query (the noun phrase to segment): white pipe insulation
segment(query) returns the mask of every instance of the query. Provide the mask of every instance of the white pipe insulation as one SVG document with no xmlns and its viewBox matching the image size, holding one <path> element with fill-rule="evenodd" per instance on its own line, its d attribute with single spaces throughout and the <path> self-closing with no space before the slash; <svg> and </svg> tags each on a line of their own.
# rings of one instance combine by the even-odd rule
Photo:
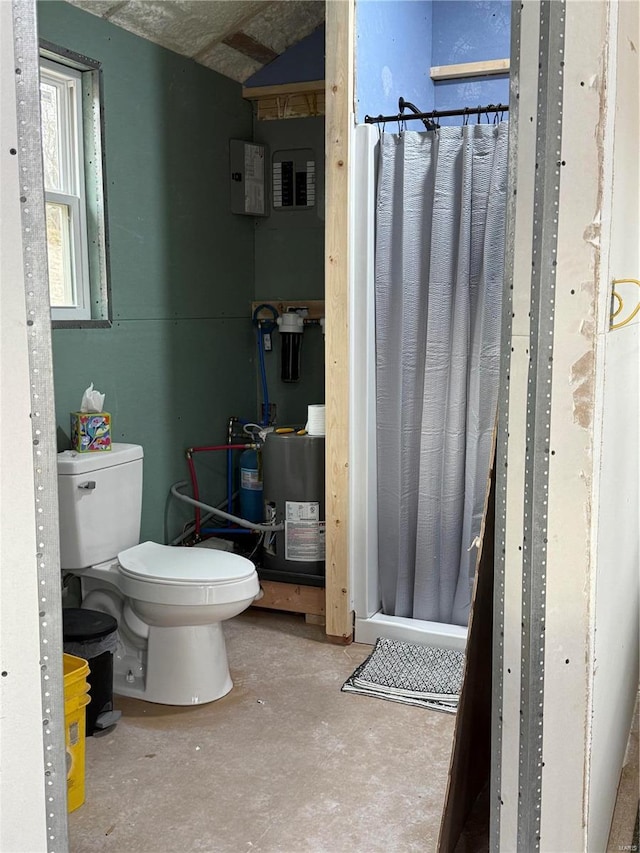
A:
<svg viewBox="0 0 640 853">
<path fill-rule="evenodd" d="M 240 525 L 243 527 L 261 532 L 276 532 L 284 529 L 284 524 L 260 524 L 252 522 L 211 506 L 181 493 L 177 490 L 189 485 L 186 481 L 182 481 L 173 485 L 170 490 L 171 494 L 178 499 L 189 504 L 212 513 L 224 519 Z"/>
</svg>

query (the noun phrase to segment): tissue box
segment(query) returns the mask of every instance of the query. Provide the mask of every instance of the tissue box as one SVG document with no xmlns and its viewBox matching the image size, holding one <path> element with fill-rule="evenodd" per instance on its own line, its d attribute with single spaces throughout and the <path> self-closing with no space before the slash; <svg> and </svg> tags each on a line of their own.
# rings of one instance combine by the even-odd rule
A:
<svg viewBox="0 0 640 853">
<path fill-rule="evenodd" d="M 72 412 L 70 416 L 71 420 L 71 435 L 72 449 L 79 452 L 111 451 L 111 415 L 106 412 L 95 413 L 77 412 Z"/>
</svg>

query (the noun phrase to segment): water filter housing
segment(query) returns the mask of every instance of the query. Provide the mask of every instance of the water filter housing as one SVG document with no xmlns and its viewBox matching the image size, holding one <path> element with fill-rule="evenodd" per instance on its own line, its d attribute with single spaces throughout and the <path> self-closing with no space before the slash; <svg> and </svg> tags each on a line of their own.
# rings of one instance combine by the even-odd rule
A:
<svg viewBox="0 0 640 853">
<path fill-rule="evenodd" d="M 263 463 L 265 518 L 284 522 L 285 529 L 276 533 L 264 556 L 264 568 L 290 577 L 292 582 L 317 581 L 325 577 L 325 436 L 271 433 L 267 435 L 263 451 Z"/>
</svg>

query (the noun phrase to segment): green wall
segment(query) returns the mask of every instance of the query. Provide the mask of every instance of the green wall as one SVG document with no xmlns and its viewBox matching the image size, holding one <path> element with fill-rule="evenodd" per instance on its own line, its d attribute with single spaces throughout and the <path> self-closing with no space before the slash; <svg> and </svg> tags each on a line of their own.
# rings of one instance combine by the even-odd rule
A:
<svg viewBox="0 0 640 853">
<path fill-rule="evenodd" d="M 314 209 L 298 211 L 271 210 L 269 217 L 256 220 L 255 247 L 255 298 L 260 301 L 299 300 L 303 305 L 305 300 L 324 299 L 324 117 L 268 121 L 254 121 L 254 140 L 268 146 L 270 156 L 277 150 L 311 149 L 315 152 L 316 174 L 316 205 Z M 273 334 L 273 351 L 265 354 L 270 398 L 277 406 L 278 424 L 304 423 L 307 416 L 307 405 L 324 402 L 324 340 L 320 328 L 311 326 L 304 331 L 301 356 L 301 380 L 297 383 L 283 383 L 280 379 L 280 335 Z"/>
<path fill-rule="evenodd" d="M 55 329 L 53 339 L 56 406 L 59 429 L 68 434 L 69 411 L 78 409 L 83 391 L 91 381 L 106 395 L 105 408 L 112 413 L 114 440 L 143 444 L 145 455 L 142 537 L 162 541 L 165 503 L 170 484 L 186 477 L 185 447 L 226 440 L 226 419 L 233 414 L 250 418 L 256 416 L 255 345 L 248 314 L 254 293 L 254 220 L 229 213 L 228 139 L 252 137 L 251 106 L 241 98 L 241 85 L 63 2 L 50 0 L 38 4 L 40 37 L 103 62 L 105 141 L 113 326 L 109 329 Z M 216 502 L 224 497 L 224 459 L 209 459 L 202 465 L 207 499 Z M 168 531 L 174 536 L 190 513 L 171 502 Z"/>
</svg>

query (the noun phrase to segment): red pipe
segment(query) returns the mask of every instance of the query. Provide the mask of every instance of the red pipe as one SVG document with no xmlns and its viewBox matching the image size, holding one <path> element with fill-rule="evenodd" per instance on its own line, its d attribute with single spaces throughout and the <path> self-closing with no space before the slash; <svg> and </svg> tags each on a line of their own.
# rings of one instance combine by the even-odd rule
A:
<svg viewBox="0 0 640 853">
<path fill-rule="evenodd" d="M 229 444 L 209 446 L 203 446 L 188 448 L 186 452 L 187 463 L 189 470 L 193 496 L 195 500 L 200 500 L 199 490 L 197 480 L 194 462 L 192 456 L 193 453 L 200 452 L 241 449 L 251 449 L 254 445 L 250 443 L 248 444 Z M 195 507 L 195 517 L 194 532 L 197 538 L 200 536 L 201 524 L 201 511 L 199 507 Z"/>
</svg>

